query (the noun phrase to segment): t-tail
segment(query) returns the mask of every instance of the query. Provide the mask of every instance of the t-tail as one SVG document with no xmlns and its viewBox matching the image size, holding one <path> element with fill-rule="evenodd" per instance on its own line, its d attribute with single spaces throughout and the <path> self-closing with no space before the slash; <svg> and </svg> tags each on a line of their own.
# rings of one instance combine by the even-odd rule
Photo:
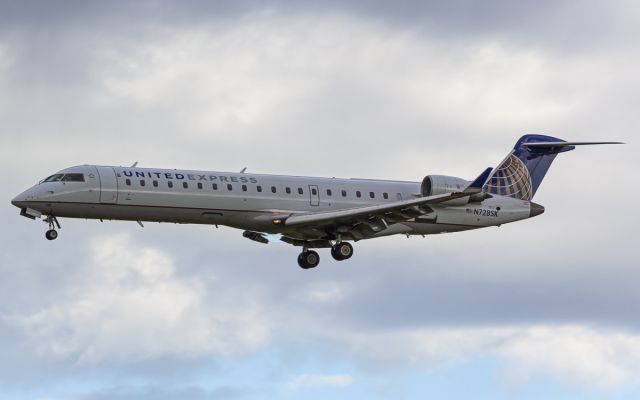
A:
<svg viewBox="0 0 640 400">
<path fill-rule="evenodd" d="M 573 150 L 579 145 L 614 144 L 620 144 L 620 142 L 569 142 L 553 137 L 541 135 L 524 135 L 517 142 L 510 154 L 495 169 L 483 188 L 486 193 L 511 197 L 523 200 L 531 200 L 535 194 L 554 159 L 560 153 Z"/>
</svg>

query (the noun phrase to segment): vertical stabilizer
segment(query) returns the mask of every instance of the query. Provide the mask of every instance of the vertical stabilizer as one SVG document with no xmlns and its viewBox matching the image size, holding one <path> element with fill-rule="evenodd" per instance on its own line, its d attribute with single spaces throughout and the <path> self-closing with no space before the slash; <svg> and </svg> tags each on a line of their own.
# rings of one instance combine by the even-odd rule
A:
<svg viewBox="0 0 640 400">
<path fill-rule="evenodd" d="M 550 166 L 558 153 L 573 150 L 575 147 L 560 139 L 542 135 L 525 135 L 518 140 L 512 151 L 500 164 L 494 171 L 484 188 L 487 193 L 511 197 L 523 200 L 531 200 L 535 194 Z M 529 148 L 528 144 L 535 144 Z"/>
</svg>

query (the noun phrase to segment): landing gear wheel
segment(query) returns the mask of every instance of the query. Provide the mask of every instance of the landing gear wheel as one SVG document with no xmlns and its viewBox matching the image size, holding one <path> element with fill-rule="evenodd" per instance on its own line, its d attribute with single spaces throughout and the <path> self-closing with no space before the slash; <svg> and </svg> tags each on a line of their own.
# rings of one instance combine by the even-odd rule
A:
<svg viewBox="0 0 640 400">
<path fill-rule="evenodd" d="M 353 254 L 353 247 L 347 242 L 343 242 L 333 245 L 331 249 L 331 254 L 333 258 L 339 261 L 345 260 L 350 258 Z"/>
<path fill-rule="evenodd" d="M 342 261 L 342 259 L 337 251 L 336 246 L 332 246 L 330 251 L 333 258 L 338 261 Z"/>
<path fill-rule="evenodd" d="M 56 227 L 61 230 L 61 227 L 56 217 L 52 215 L 48 215 L 44 220 L 44 222 L 48 224 L 49 230 L 46 231 L 45 235 L 46 239 L 51 240 L 55 240 L 58 236 L 58 234 L 54 227 Z"/>
<path fill-rule="evenodd" d="M 304 251 L 298 255 L 298 263 L 301 268 L 306 269 L 314 268 L 319 264 L 320 258 L 317 252 L 313 251 Z"/>
<path fill-rule="evenodd" d="M 46 239 L 51 240 L 55 240 L 58 236 L 57 230 L 51 229 L 47 231 L 46 231 L 45 235 Z"/>
</svg>

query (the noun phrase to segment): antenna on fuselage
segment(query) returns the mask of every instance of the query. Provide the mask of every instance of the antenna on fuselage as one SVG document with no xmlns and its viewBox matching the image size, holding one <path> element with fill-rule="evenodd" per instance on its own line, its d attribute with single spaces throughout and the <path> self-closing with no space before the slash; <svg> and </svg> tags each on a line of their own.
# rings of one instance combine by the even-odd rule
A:
<svg viewBox="0 0 640 400">
<path fill-rule="evenodd" d="M 138 162 L 137 160 L 136 162 L 134 162 L 132 166 L 129 168 L 135 168 L 137 166 Z"/>
<path fill-rule="evenodd" d="M 248 167 L 244 167 L 240 172 L 241 173 L 245 173 L 245 172 L 247 168 Z"/>
</svg>

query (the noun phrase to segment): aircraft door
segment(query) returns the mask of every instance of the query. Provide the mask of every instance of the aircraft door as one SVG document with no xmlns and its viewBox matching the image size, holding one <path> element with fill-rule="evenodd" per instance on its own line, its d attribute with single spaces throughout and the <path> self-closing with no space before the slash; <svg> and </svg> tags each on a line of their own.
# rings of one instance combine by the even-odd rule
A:
<svg viewBox="0 0 640 400">
<path fill-rule="evenodd" d="M 112 167 L 103 167 L 99 166 L 95 168 L 97 168 L 100 180 L 100 185 L 101 189 L 100 194 L 100 203 L 114 204 L 117 202 L 118 194 L 118 186 L 115 172 Z"/>
<path fill-rule="evenodd" d="M 309 185 L 310 203 L 311 206 L 319 206 L 320 202 L 319 195 L 319 190 L 317 185 Z"/>
</svg>

